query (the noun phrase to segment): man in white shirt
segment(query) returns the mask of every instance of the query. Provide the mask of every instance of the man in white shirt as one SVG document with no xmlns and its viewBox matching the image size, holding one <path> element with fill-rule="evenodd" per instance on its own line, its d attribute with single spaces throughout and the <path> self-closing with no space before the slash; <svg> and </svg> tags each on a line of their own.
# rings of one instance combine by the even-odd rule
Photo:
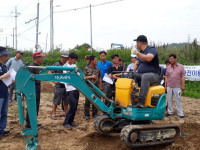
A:
<svg viewBox="0 0 200 150">
<path fill-rule="evenodd" d="M 67 83 L 65 83 L 65 85 L 68 96 L 69 105 L 70 107 L 68 111 L 64 122 L 63 125 L 65 127 L 68 129 L 72 129 L 72 127 L 77 127 L 78 125 L 74 123 L 74 119 L 78 104 L 79 98 L 79 91 L 73 86 Z M 69 54 L 69 60 L 62 66 L 67 67 L 76 67 L 76 62 L 78 58 L 78 55 L 75 53 L 73 52 Z M 67 73 L 67 71 L 63 71 L 63 73 Z"/>
<path fill-rule="evenodd" d="M 127 70 L 128 71 L 133 71 L 133 67 L 136 61 L 137 57 L 137 55 L 131 54 L 131 59 L 132 63 L 128 65 Z"/>
</svg>

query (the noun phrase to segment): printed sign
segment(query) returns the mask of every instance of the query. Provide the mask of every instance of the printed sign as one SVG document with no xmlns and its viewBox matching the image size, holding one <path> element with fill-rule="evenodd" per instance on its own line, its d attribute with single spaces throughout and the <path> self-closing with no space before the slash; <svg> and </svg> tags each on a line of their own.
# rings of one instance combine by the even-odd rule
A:
<svg viewBox="0 0 200 150">
<path fill-rule="evenodd" d="M 192 81 L 200 81 L 200 66 L 184 66 L 185 70 L 185 79 Z"/>
<path fill-rule="evenodd" d="M 185 78 L 186 80 L 195 81 L 200 81 L 200 66 L 188 66 L 184 65 L 185 73 Z M 159 65 L 165 68 L 165 65 L 163 64 L 161 64 Z"/>
</svg>

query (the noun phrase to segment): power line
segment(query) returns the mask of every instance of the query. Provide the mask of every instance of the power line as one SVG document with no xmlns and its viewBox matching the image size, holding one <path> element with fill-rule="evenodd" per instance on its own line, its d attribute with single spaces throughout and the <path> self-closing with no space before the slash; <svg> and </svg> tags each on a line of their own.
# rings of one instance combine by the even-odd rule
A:
<svg viewBox="0 0 200 150">
<path fill-rule="evenodd" d="M 20 35 L 22 34 L 30 30 L 36 26 L 37 25 L 34 25 L 29 28 L 20 33 L 19 34 L 18 36 L 22 36 Z M 47 16 L 38 23 L 40 23 L 47 19 L 49 16 L 50 15 Z"/>
<path fill-rule="evenodd" d="M 36 1 L 34 0 L 30 1 L 30 0 L 29 1 L 25 6 L 23 6 L 25 7 L 20 10 L 21 14 L 23 12 L 26 12 L 28 9 L 30 11 L 29 7 L 30 8 L 32 6 L 34 6 L 30 4 L 34 2 L 32 1 Z M 24 10 L 25 10 L 26 11 L 24 11 Z M 29 14 L 30 14 L 30 13 L 29 12 Z"/>
<path fill-rule="evenodd" d="M 111 1 L 99 4 L 93 5 L 91 6 L 93 7 L 105 5 L 118 2 L 122 1 L 124 0 L 118 0 L 114 1 Z"/>
<path fill-rule="evenodd" d="M 61 13 L 73 11 L 84 9 L 90 8 L 90 4 L 89 6 L 80 7 L 78 8 L 70 9 L 62 11 L 56 11 L 53 13 Z M 124 0 L 114 0 L 116 1 L 111 1 L 98 4 L 94 5 L 91 5 L 91 7 L 95 7 L 109 4 L 119 2 Z"/>
<path fill-rule="evenodd" d="M 35 41 L 31 39 L 21 36 L 18 38 L 22 39 L 35 43 Z M 38 42 L 42 45 L 44 45 L 46 43 L 42 42 Z"/>
<path fill-rule="evenodd" d="M 24 40 L 30 41 L 34 43 L 35 43 L 35 41 L 21 36 L 18 38 L 22 39 L 26 39 Z"/>
<path fill-rule="evenodd" d="M 17 7 L 21 4 L 23 0 L 22 0 L 15 6 Z"/>
<path fill-rule="evenodd" d="M 3 26 L 11 17 L 11 12 L 9 16 L 5 16 L 6 18 L 3 22 L 1 26 Z M 0 15 L 0 17 L 1 17 L 1 16 Z"/>
<path fill-rule="evenodd" d="M 35 5 L 33 10 L 32 7 L 31 10 L 32 9 L 31 12 L 27 13 L 24 12 L 27 12 L 28 9 L 30 11 L 29 7 L 30 8 L 30 6 L 33 6 L 31 3 L 34 3 L 32 2 L 36 0 L 31 0 L 33 1 L 29 1 L 29 3 L 21 10 L 21 14 L 23 10 L 23 14 L 26 14 L 26 19 L 27 17 L 31 18 L 35 18 L 30 16 L 34 13 L 32 12 L 35 12 L 35 8 L 36 10 L 37 8 Z M 47 3 L 49 3 L 49 1 L 47 2 L 42 2 L 42 4 L 46 4 L 40 9 L 41 11 L 39 12 L 43 12 L 45 9 L 44 8 L 48 7 Z M 23 23 L 19 25 L 19 28 L 21 28 L 25 26 L 25 24 Z"/>
</svg>

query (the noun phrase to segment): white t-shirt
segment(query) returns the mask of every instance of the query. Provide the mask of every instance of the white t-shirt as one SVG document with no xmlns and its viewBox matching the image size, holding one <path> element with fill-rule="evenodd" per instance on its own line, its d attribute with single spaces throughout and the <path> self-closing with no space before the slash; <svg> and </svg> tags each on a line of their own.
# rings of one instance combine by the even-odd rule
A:
<svg viewBox="0 0 200 150">
<path fill-rule="evenodd" d="M 134 63 L 132 63 L 127 66 L 127 71 L 133 70 Z"/>
<path fill-rule="evenodd" d="M 67 83 L 65 83 L 66 91 L 72 91 L 77 89 L 73 86 Z M 76 64 L 71 64 L 73 65 L 68 64 L 68 62 L 67 62 L 62 66 L 65 67 L 76 67 Z M 70 71 L 68 71 L 63 71 L 63 73 L 66 73 Z"/>
</svg>

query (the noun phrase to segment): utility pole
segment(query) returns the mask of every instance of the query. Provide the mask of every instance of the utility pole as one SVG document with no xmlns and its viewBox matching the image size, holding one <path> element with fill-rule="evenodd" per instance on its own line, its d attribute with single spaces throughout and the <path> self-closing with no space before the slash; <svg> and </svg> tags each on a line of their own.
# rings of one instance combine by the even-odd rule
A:
<svg viewBox="0 0 200 150">
<path fill-rule="evenodd" d="M 21 13 L 17 12 L 17 8 L 15 5 L 15 12 L 11 12 L 11 13 L 15 13 L 14 17 L 15 17 L 15 48 L 17 51 L 17 16 L 18 18 L 20 14 Z M 14 30 L 13 32 L 13 37 L 14 39 Z M 14 48 L 14 43 L 13 45 L 13 50 Z M 14 40 L 13 40 L 13 41 L 14 41 Z"/>
<path fill-rule="evenodd" d="M 38 36 L 39 32 L 38 34 L 39 24 L 39 3 L 37 3 L 37 13 L 36 26 L 36 46 L 35 44 L 36 52 L 38 51 L 39 44 L 38 46 Z"/>
<path fill-rule="evenodd" d="M 90 5 L 90 25 L 91 39 L 91 53 L 93 49 L 92 38 L 92 17 L 91 4 Z"/>
<path fill-rule="evenodd" d="M 48 32 L 46 35 L 46 43 L 45 50 L 45 54 L 47 51 L 47 44 L 48 36 Z"/>
<path fill-rule="evenodd" d="M 54 33 L 53 20 L 53 0 L 50 0 L 50 51 L 53 52 L 54 46 Z"/>
<path fill-rule="evenodd" d="M 190 34 L 188 34 L 188 44 L 190 44 Z"/>
<path fill-rule="evenodd" d="M 13 40 L 13 50 L 14 48 L 14 31 L 15 31 L 13 27 L 13 36 L 12 34 Z"/>
<path fill-rule="evenodd" d="M 18 43 L 17 36 L 17 18 L 20 14 L 21 13 L 17 12 L 17 7 L 15 5 L 15 13 L 14 11 L 15 15 L 15 48 L 17 51 L 17 41 Z"/>
<path fill-rule="evenodd" d="M 27 24 L 35 20 L 36 28 L 36 41 L 35 45 L 36 51 L 37 52 L 39 47 L 38 42 L 39 28 L 39 3 L 37 3 L 37 17 L 33 19 L 31 19 L 28 21 L 24 23 Z"/>
</svg>

